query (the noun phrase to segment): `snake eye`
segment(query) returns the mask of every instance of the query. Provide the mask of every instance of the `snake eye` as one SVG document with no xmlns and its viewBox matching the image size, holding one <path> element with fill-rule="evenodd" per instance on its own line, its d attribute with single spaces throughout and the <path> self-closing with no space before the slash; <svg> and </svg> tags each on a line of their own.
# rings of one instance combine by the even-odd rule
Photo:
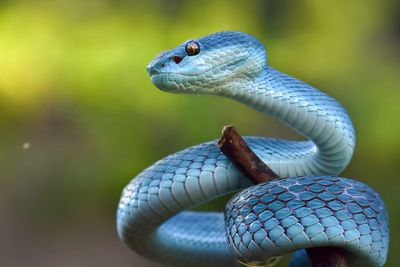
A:
<svg viewBox="0 0 400 267">
<path fill-rule="evenodd" d="M 200 51 L 200 45 L 195 41 L 190 41 L 186 44 L 185 49 L 185 50 L 188 56 L 192 56 L 197 55 Z"/>
</svg>

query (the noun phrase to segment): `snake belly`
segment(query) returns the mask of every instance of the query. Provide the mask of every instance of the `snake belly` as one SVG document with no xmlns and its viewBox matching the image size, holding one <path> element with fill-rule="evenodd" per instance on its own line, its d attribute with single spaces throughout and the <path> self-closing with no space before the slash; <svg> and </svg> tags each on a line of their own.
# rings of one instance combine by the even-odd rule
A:
<svg viewBox="0 0 400 267">
<path fill-rule="evenodd" d="M 251 264 L 263 264 L 274 257 L 306 248 L 326 246 L 338 247 L 345 251 L 349 266 L 383 266 L 386 260 L 389 240 L 388 218 L 383 202 L 376 192 L 363 183 L 337 176 L 348 164 L 354 151 L 355 135 L 352 123 L 345 109 L 334 99 L 305 83 L 280 72 L 267 65 L 267 56 L 264 46 L 252 36 L 238 32 L 221 32 L 195 40 L 189 40 L 176 48 L 159 54 L 147 67 L 153 83 L 161 90 L 174 93 L 215 95 L 233 99 L 276 119 L 309 139 L 308 141 L 294 141 L 256 137 L 245 137 L 245 142 L 281 179 L 254 186 L 220 151 L 213 141 L 191 147 L 166 157 L 146 169 L 131 181 L 123 190 L 117 213 L 117 228 L 120 239 L 137 253 L 169 265 L 178 266 L 236 266 L 239 262 Z M 233 192 L 238 192 L 226 205 L 225 214 L 218 212 L 193 212 L 191 208 Z"/>
</svg>

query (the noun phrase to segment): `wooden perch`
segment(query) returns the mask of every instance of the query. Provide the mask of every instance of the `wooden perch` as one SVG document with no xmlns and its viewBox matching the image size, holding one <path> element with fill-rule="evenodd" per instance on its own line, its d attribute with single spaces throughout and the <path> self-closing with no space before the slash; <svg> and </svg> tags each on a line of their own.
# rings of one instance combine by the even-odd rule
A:
<svg viewBox="0 0 400 267">
<path fill-rule="evenodd" d="M 314 248 L 310 248 L 306 249 L 306 251 L 312 263 L 312 267 L 347 267 L 347 261 L 343 251 L 338 248 L 332 247 L 316 247 Z"/>
<path fill-rule="evenodd" d="M 218 145 L 220 149 L 237 168 L 245 175 L 255 184 L 257 184 L 273 180 L 279 178 L 277 174 L 272 171 L 267 165 L 263 163 L 259 157 L 247 146 L 243 139 L 236 131 L 233 126 L 225 126 L 223 130 L 221 139 L 219 140 Z"/>
<path fill-rule="evenodd" d="M 279 178 L 277 174 L 272 171 L 246 144 L 241 136 L 236 131 L 233 126 L 225 126 L 223 130 L 221 139 L 217 142 L 220 149 L 235 166 L 255 184 L 271 181 Z M 308 255 L 312 263 L 312 267 L 347 267 L 347 262 L 344 254 L 341 249 L 333 247 L 317 247 L 315 248 L 310 248 L 306 249 Z"/>
</svg>

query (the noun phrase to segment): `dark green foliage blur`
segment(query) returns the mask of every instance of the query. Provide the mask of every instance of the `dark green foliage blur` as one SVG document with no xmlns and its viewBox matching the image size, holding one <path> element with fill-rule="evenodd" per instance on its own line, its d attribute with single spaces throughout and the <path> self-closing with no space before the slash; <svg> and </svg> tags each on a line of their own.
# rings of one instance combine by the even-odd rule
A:
<svg viewBox="0 0 400 267">
<path fill-rule="evenodd" d="M 343 176 L 359 179 L 376 189 L 387 203 L 391 226 L 391 243 L 387 266 L 399 266 L 400 236 L 400 174 L 400 5 L 398 1 L 375 1 L 371 0 L 339 1 L 304 0 L 298 1 L 217 1 L 149 0 L 145 1 L 109 0 L 22 0 L 0 2 L 0 266 L 160 266 L 134 254 L 117 239 L 115 228 L 115 213 L 121 189 L 140 171 L 160 158 L 189 146 L 219 137 L 223 125 L 234 124 L 243 135 L 262 135 L 284 138 L 301 138 L 283 126 L 240 104 L 214 97 L 173 95 L 161 92 L 152 85 L 144 67 L 161 51 L 172 48 L 186 40 L 222 30 L 235 30 L 247 32 L 261 39 L 268 49 L 270 65 L 307 82 L 335 97 L 346 107 L 354 121 L 358 137 L 355 156 Z"/>
</svg>

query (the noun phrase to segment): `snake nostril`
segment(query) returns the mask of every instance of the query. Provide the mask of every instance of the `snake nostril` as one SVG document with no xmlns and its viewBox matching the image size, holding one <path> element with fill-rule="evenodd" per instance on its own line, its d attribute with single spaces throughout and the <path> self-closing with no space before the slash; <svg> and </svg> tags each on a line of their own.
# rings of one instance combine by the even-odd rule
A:
<svg viewBox="0 0 400 267">
<path fill-rule="evenodd" d="M 182 60 L 184 58 L 177 56 L 173 56 L 173 59 L 176 64 L 179 64 Z"/>
</svg>

